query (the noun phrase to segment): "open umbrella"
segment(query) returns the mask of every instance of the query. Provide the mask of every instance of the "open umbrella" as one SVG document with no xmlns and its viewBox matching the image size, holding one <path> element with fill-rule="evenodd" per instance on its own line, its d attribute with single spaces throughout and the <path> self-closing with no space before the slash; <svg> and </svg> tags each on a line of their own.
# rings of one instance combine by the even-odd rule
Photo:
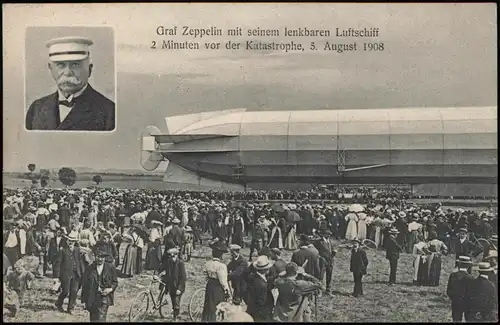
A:
<svg viewBox="0 0 500 325">
<path fill-rule="evenodd" d="M 351 204 L 353 205 L 349 206 L 349 212 L 360 212 L 364 211 L 364 207 L 360 204 Z"/>
<path fill-rule="evenodd" d="M 293 211 L 287 211 L 287 213 L 285 217 L 288 223 L 289 222 L 297 222 L 301 221 L 301 218 L 297 212 Z"/>
<path fill-rule="evenodd" d="M 270 210 L 277 212 L 282 212 L 286 210 L 284 209 L 282 204 L 280 203 L 273 203 L 270 208 L 272 209 Z"/>
</svg>

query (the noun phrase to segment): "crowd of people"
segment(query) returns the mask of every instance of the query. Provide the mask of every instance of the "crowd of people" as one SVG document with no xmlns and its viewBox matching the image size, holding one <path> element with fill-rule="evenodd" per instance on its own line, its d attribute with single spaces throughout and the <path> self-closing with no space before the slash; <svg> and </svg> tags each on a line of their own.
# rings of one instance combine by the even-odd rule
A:
<svg viewBox="0 0 500 325">
<path fill-rule="evenodd" d="M 333 240 L 345 240 L 352 244 L 350 271 L 354 279 L 353 297 L 363 295 L 362 278 L 368 266 L 368 259 L 362 248 L 368 240 L 380 249 L 385 249 L 390 269 L 389 284 L 395 284 L 399 254 L 403 252 L 415 255 L 414 285 L 438 286 L 442 254 L 455 254 L 457 259 L 483 257 L 482 272 L 489 272 L 490 281 L 496 285 L 497 213 L 445 209 L 439 205 L 430 208 L 407 202 L 408 192 L 399 188 L 376 191 L 364 189 L 349 194 L 362 198 L 363 204 L 341 205 L 328 202 L 314 204 L 309 200 L 330 198 L 310 191 L 204 192 L 91 188 L 87 189 L 3 189 L 4 249 L 4 296 L 10 292 L 19 295 L 17 300 L 9 296 L 4 304 L 11 314 L 23 305 L 24 293 L 36 279 L 50 275 L 54 280 L 52 290 L 59 295 L 55 307 L 63 312 L 63 300 L 69 296 L 66 312 L 72 312 L 76 304 L 78 290 L 82 289 L 81 300 L 93 321 L 105 321 L 108 307 L 112 305 L 118 277 L 132 277 L 146 270 L 153 270 L 161 275 L 168 287 L 175 320 L 180 314 L 180 300 L 185 289 L 186 277 L 184 263 L 189 263 L 192 252 L 199 244 L 212 246 L 213 257 L 205 267 L 208 279 L 203 320 L 215 320 L 215 307 L 231 295 L 233 304 L 246 304 L 248 314 L 258 321 L 310 320 L 310 304 L 318 290 L 330 296 L 333 262 L 336 252 Z M 231 251 L 232 261 L 227 266 L 221 261 L 222 253 Z M 294 251 L 289 263 L 280 259 L 283 250 Z M 29 271 L 26 266 L 27 257 L 36 257 L 38 262 Z M 259 200 L 291 200 L 295 203 L 263 203 Z M 250 255 L 247 259 L 239 253 L 244 246 L 250 247 Z M 486 311 L 479 311 L 483 318 L 493 317 Z M 331 194 L 339 202 L 339 192 Z M 484 238 L 481 245 L 476 238 Z M 209 244 L 204 238 L 211 236 Z"/>
</svg>

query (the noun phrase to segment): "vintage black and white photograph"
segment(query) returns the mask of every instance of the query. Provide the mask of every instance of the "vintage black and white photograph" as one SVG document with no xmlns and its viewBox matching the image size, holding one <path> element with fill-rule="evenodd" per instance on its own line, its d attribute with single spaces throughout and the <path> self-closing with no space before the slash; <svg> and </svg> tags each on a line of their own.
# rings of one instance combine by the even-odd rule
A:
<svg viewBox="0 0 500 325">
<path fill-rule="evenodd" d="M 3 6 L 3 132 L 3 321 L 12 323 L 95 322 L 168 322 L 197 323 L 216 322 L 455 323 L 498 322 L 498 123 L 497 6 L 493 3 L 119 3 L 109 4 L 8 4 Z"/>
<path fill-rule="evenodd" d="M 110 27 L 79 27 L 65 26 L 63 27 L 28 27 L 26 31 L 25 73 L 26 109 L 26 115 L 25 126 L 27 130 L 64 131 L 113 131 L 115 127 L 116 108 L 115 103 L 115 55 L 114 30 Z"/>
</svg>

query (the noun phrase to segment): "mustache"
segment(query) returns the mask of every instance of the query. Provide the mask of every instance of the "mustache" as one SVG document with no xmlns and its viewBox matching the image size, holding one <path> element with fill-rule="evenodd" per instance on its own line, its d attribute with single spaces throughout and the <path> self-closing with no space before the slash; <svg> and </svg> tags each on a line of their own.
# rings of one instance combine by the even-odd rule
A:
<svg viewBox="0 0 500 325">
<path fill-rule="evenodd" d="M 81 84 L 81 79 L 80 81 L 77 77 L 71 76 L 62 76 L 58 79 L 57 83 L 60 85 L 72 85 L 77 86 Z"/>
</svg>

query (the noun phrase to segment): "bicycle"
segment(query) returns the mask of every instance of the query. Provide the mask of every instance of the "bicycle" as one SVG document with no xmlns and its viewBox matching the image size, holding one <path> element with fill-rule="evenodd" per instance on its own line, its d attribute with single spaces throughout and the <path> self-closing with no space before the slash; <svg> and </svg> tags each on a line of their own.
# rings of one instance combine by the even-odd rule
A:
<svg viewBox="0 0 500 325">
<path fill-rule="evenodd" d="M 191 319 L 194 322 L 201 322 L 205 298 L 205 288 L 200 288 L 195 291 L 190 299 L 188 307 L 188 311 Z"/>
<path fill-rule="evenodd" d="M 375 242 L 369 239 L 365 239 L 361 241 L 360 249 L 361 248 L 366 248 L 372 250 L 377 250 L 378 246 Z M 341 248 L 352 248 L 354 244 L 350 243 L 345 243 L 338 246 Z"/>
<path fill-rule="evenodd" d="M 150 283 L 147 287 L 147 289 L 140 293 L 134 300 L 129 310 L 129 322 L 136 322 L 144 320 L 149 311 L 150 305 L 150 299 L 152 303 L 152 311 L 158 310 L 161 317 L 166 318 L 168 312 L 163 308 L 168 305 L 167 296 L 167 287 L 165 282 L 161 281 L 159 277 L 154 274 Z M 157 283 L 161 284 L 162 286 L 156 300 L 155 300 L 152 288 L 153 284 Z M 136 306 L 139 310 L 138 314 L 133 313 Z M 144 312 L 140 309 L 144 303 Z M 144 286 L 136 285 L 140 288 L 144 288 Z"/>
</svg>

